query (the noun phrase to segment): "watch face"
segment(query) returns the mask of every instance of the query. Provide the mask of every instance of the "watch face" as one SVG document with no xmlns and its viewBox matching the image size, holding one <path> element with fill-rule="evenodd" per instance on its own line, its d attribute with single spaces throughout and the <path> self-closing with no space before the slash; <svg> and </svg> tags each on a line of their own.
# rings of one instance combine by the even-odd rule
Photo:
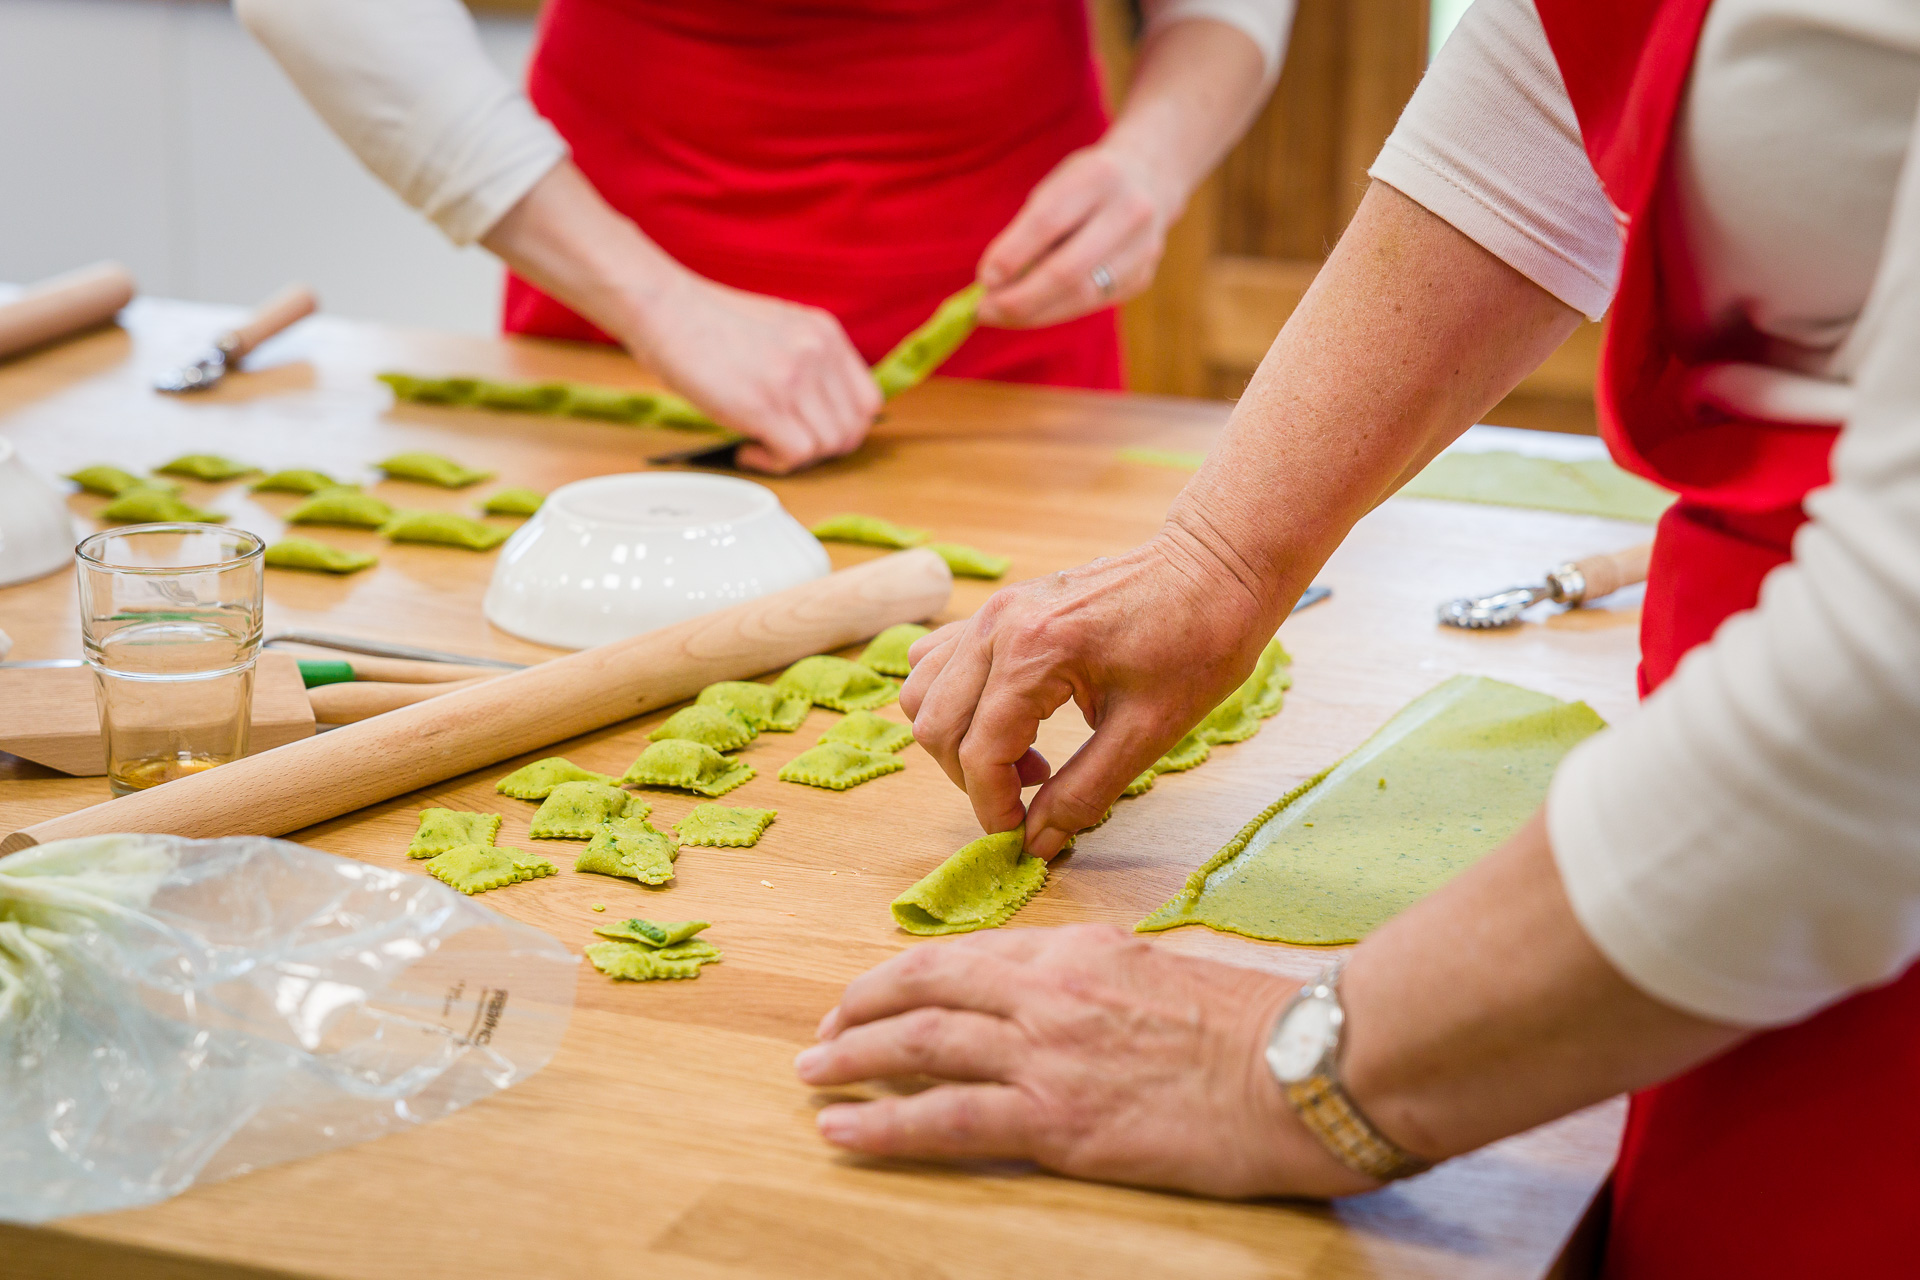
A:
<svg viewBox="0 0 1920 1280">
<path fill-rule="evenodd" d="M 1299 1001 L 1285 1014 L 1267 1046 L 1267 1058 L 1271 1071 L 1284 1083 L 1296 1083 L 1310 1077 L 1334 1043 L 1337 1006 L 1332 1001 L 1310 998 Z"/>
</svg>

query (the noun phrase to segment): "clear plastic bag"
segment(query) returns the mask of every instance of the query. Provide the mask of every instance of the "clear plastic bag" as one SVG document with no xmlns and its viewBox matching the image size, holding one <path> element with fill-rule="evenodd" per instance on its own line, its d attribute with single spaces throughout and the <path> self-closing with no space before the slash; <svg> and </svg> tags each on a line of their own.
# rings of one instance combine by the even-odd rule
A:
<svg viewBox="0 0 1920 1280">
<path fill-rule="evenodd" d="M 0 1221 L 29 1222 L 158 1202 L 191 1186 L 425 1124 L 528 1077 L 551 1060 L 571 1015 L 578 959 L 553 937 L 498 914 L 425 876 L 406 875 L 263 837 L 204 840 L 128 835 L 62 841 L 0 858 Z"/>
</svg>

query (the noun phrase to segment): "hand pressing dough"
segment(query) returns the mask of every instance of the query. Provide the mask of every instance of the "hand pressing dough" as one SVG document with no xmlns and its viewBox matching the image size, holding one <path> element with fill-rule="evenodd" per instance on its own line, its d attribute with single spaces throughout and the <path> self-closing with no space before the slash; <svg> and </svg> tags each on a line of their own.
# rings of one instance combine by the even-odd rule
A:
<svg viewBox="0 0 1920 1280">
<path fill-rule="evenodd" d="M 546 799 L 559 784 L 571 782 L 592 782 L 612 786 L 616 785 L 616 779 L 610 775 L 597 773 L 580 768 L 562 757 L 550 757 L 528 764 L 496 782 L 496 791 L 507 796 L 529 801 Z"/>
<path fill-rule="evenodd" d="M 696 705 L 677 711 L 648 735 L 650 741 L 684 740 L 703 744 L 723 753 L 736 751 L 750 744 L 758 735 L 758 731 L 748 719 L 738 711 L 712 706 Z"/>
<path fill-rule="evenodd" d="M 287 514 L 286 519 L 290 524 L 317 524 L 377 528 L 394 518 L 393 508 L 383 500 L 354 486 L 343 485 L 318 491 Z"/>
<path fill-rule="evenodd" d="M 1023 832 L 1016 830 L 981 838 L 963 847 L 890 904 L 898 927 L 916 935 L 940 935 L 966 932 L 1002 925 L 1042 887 L 1047 875 L 1047 863 L 1023 852 Z"/>
<path fill-rule="evenodd" d="M 369 553 L 356 552 L 331 546 L 314 540 L 295 537 L 283 539 L 267 547 L 264 553 L 264 561 L 270 567 L 324 572 L 343 575 L 360 571 L 377 564 L 377 557 Z"/>
<path fill-rule="evenodd" d="M 226 514 L 198 509 L 167 490 L 142 486 L 126 490 L 100 511 L 97 518 L 108 524 L 130 524 L 164 522 L 223 523 L 229 518 Z"/>
<path fill-rule="evenodd" d="M 796 691 L 778 689 L 771 685 L 745 681 L 726 681 L 707 686 L 697 697 L 695 706 L 708 706 L 736 711 L 758 730 L 770 732 L 794 732 L 803 723 L 812 706 L 811 697 Z"/>
<path fill-rule="evenodd" d="M 678 852 L 666 835 L 651 826 L 641 813 L 611 820 L 599 826 L 575 863 L 575 872 L 589 872 L 633 879 L 648 885 L 663 885 L 673 878 L 673 865 Z"/>
<path fill-rule="evenodd" d="M 786 670 L 775 682 L 775 689 L 805 696 L 814 704 L 845 713 L 876 708 L 895 700 L 899 687 L 897 683 L 860 664 L 836 656 L 817 655 L 801 659 Z"/>
<path fill-rule="evenodd" d="M 821 735 L 819 743 L 844 743 L 874 752 L 893 753 L 903 749 L 914 741 L 911 728 L 865 710 L 848 715 Z"/>
<path fill-rule="evenodd" d="M 673 738 L 652 744 L 633 762 L 620 780 L 621 784 L 683 789 L 714 799 L 743 784 L 757 774 L 752 766 L 737 762 L 702 744 Z"/>
<path fill-rule="evenodd" d="M 918 624 L 906 623 L 889 627 L 873 639 L 857 659 L 859 663 L 885 675 L 905 678 L 910 674 L 909 650 L 916 641 L 930 633 L 929 629 Z"/>
<path fill-rule="evenodd" d="M 468 812 L 436 807 L 422 810 L 416 832 L 407 850 L 408 856 L 415 859 L 429 858 L 454 848 L 466 845 L 491 845 L 495 843 L 503 815 L 474 812 Z"/>
<path fill-rule="evenodd" d="M 647 803 L 613 785 L 591 781 L 571 781 L 557 784 L 549 792 L 531 821 L 529 836 L 534 839 L 591 839 L 602 825 L 616 818 L 643 817 L 651 810 Z"/>
<path fill-rule="evenodd" d="M 779 771 L 778 778 L 782 781 L 841 791 L 904 768 L 904 764 L 895 756 L 843 743 L 823 741 L 792 759 Z"/>
<path fill-rule="evenodd" d="M 258 473 L 259 468 L 215 454 L 188 454 L 174 459 L 154 469 L 159 473 L 185 476 L 207 482 L 222 482 Z"/>
<path fill-rule="evenodd" d="M 713 847 L 752 847 L 778 814 L 776 810 L 727 806 L 713 803 L 695 805 L 686 818 L 675 824 L 682 844 Z"/>
<path fill-rule="evenodd" d="M 451 489 L 463 488 L 493 477 L 493 472 L 472 469 L 443 456 L 425 452 L 403 452 L 373 464 L 389 478 L 428 484 Z"/>
<path fill-rule="evenodd" d="M 424 864 L 425 870 L 458 891 L 470 895 L 558 873 L 554 864 L 543 857 L 503 846 L 471 844 L 458 846 L 435 856 Z"/>
<path fill-rule="evenodd" d="M 391 541 L 448 545 L 476 551 L 489 551 L 506 540 L 508 531 L 493 528 L 469 517 L 445 511 L 409 510 L 398 512 L 379 528 L 380 534 Z"/>
<path fill-rule="evenodd" d="M 899 525 L 878 517 L 853 513 L 841 513 L 818 523 L 809 531 L 822 541 L 836 541 L 899 549 L 914 547 L 927 542 L 931 536 L 928 531 Z"/>
<path fill-rule="evenodd" d="M 182 486 L 142 478 L 120 468 L 107 464 L 94 464 L 69 474 L 65 477 L 79 485 L 84 491 L 109 497 L 117 497 L 130 489 L 149 488 L 177 494 Z"/>
<path fill-rule="evenodd" d="M 309 469 L 289 469 L 275 472 L 249 486 L 253 492 L 284 492 L 310 495 L 329 488 L 340 487 L 340 482 L 320 471 Z"/>
<path fill-rule="evenodd" d="M 485 500 L 482 509 L 485 514 L 503 516 L 529 517 L 536 513 L 545 500 L 545 495 L 534 489 L 523 487 L 510 487 L 496 491 Z"/>
<path fill-rule="evenodd" d="M 991 554 L 962 544 L 943 542 L 930 544 L 929 549 L 940 555 L 955 576 L 991 580 L 1001 579 L 1011 566 L 1010 558 Z"/>
</svg>

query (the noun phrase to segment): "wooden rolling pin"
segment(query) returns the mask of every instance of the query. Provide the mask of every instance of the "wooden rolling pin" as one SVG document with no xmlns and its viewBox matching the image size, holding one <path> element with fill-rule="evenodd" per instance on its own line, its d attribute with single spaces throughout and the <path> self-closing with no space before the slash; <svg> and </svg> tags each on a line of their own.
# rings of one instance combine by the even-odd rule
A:
<svg viewBox="0 0 1920 1280">
<path fill-rule="evenodd" d="M 128 271 L 117 263 L 102 262 L 30 286 L 12 301 L 0 306 L 0 359 L 109 322 L 134 297 L 135 285 Z"/>
<path fill-rule="evenodd" d="M 844 647 L 897 623 L 925 619 L 946 606 L 953 581 L 945 563 L 931 551 L 920 549 L 889 555 L 783 591 L 661 629 L 554 659 L 305 740 L 21 829 L 0 842 L 0 854 L 68 837 L 124 832 L 164 833 L 192 837 L 284 834 L 555 742 L 586 733 L 692 696 L 710 682 L 755 676 L 818 652 Z"/>
<path fill-rule="evenodd" d="M 486 680 L 503 677 L 508 672 L 496 671 L 483 676 L 448 682 L 415 682 L 349 681 L 317 686 L 307 691 L 315 722 L 320 724 L 341 725 L 356 723 L 397 709 L 478 685 Z"/>
</svg>

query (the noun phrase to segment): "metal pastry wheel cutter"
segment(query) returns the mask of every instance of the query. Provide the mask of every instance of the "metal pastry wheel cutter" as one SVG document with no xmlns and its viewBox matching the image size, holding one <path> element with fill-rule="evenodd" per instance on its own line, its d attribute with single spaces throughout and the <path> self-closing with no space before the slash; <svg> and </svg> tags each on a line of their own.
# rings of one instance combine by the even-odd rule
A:
<svg viewBox="0 0 1920 1280">
<path fill-rule="evenodd" d="M 1504 627 L 1518 621 L 1526 609 L 1544 600 L 1573 608 L 1645 580 L 1652 546 L 1649 542 L 1615 553 L 1599 554 L 1557 567 L 1538 585 L 1515 587 L 1483 597 L 1455 599 L 1442 605 L 1437 615 L 1442 624 L 1468 629 L 1490 629 Z"/>
</svg>

